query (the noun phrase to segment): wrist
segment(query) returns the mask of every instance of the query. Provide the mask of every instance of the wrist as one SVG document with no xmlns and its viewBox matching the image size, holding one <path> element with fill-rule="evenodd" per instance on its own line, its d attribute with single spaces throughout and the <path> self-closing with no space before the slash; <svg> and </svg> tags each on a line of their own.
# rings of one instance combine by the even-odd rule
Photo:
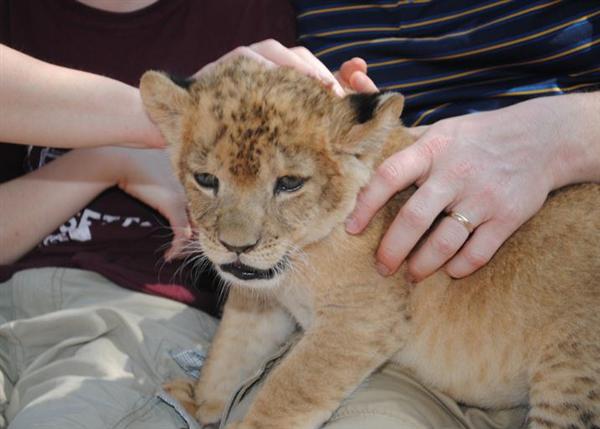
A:
<svg viewBox="0 0 600 429">
<path fill-rule="evenodd" d="M 116 146 L 99 146 L 99 147 L 75 149 L 64 155 L 60 158 L 65 158 L 64 161 L 68 162 L 75 174 L 79 171 L 78 176 L 85 177 L 86 182 L 95 184 L 98 192 L 101 192 L 111 187 L 116 186 L 120 182 L 123 171 L 125 171 L 125 157 L 122 152 L 126 149 Z"/>
<path fill-rule="evenodd" d="M 570 183 L 592 182 L 600 182 L 600 123 L 598 113 L 600 110 L 600 92 L 594 93 L 587 93 L 575 94 L 569 97 L 573 111 L 572 117 L 570 138 L 575 142 L 572 146 L 578 149 L 577 153 L 573 155 L 575 161 L 571 172 Z"/>
<path fill-rule="evenodd" d="M 540 129 L 534 130 L 547 148 L 549 160 L 547 167 L 552 190 L 571 184 L 600 180 L 600 123 L 597 118 L 597 113 L 600 109 L 600 98 L 598 93 L 586 93 L 546 97 L 530 100 L 528 108 L 535 112 L 537 119 L 532 123 Z"/>
<path fill-rule="evenodd" d="M 138 88 L 129 87 L 127 97 L 127 114 L 128 118 L 127 125 L 124 131 L 125 133 L 121 141 L 128 143 L 132 146 L 143 148 L 161 148 L 165 146 L 165 141 L 157 126 L 151 120 L 147 114 L 145 109 Z"/>
</svg>

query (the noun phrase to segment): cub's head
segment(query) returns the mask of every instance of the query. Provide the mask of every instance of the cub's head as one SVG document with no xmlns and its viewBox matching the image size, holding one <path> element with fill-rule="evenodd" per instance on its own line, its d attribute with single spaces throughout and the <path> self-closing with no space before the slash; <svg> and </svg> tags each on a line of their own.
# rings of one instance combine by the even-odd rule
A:
<svg viewBox="0 0 600 429">
<path fill-rule="evenodd" d="M 187 193 L 191 222 L 197 230 L 202 251 L 214 264 L 223 278 L 235 284 L 263 288 L 277 286 L 307 246 L 326 237 L 353 209 L 357 193 L 369 178 L 374 165 L 381 157 L 384 144 L 391 131 L 400 127 L 399 118 L 403 104 L 401 95 L 395 94 L 353 95 L 341 98 L 312 78 L 287 68 L 268 69 L 255 61 L 241 57 L 217 66 L 209 73 L 195 80 L 176 83 L 163 73 L 149 71 L 142 77 L 140 89 L 145 106 L 152 120 L 157 123 L 171 149 L 173 165 Z"/>
</svg>

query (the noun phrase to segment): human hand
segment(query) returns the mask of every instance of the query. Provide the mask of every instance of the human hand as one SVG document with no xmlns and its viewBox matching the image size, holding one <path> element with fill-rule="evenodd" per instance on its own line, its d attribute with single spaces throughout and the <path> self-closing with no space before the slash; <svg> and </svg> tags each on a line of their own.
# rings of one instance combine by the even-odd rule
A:
<svg viewBox="0 0 600 429">
<path fill-rule="evenodd" d="M 363 230 L 375 213 L 397 192 L 413 184 L 419 187 L 401 209 L 384 236 L 377 252 L 378 268 L 383 275 L 393 274 L 407 257 L 408 280 L 420 281 L 444 265 L 447 272 L 454 278 L 468 275 L 487 263 L 504 241 L 542 206 L 550 190 L 560 186 L 562 178 L 557 177 L 562 152 L 559 125 L 562 120 L 552 106 L 552 98 L 532 100 L 496 111 L 474 114 L 443 120 L 429 127 L 420 127 L 415 131 L 418 138 L 413 145 L 391 156 L 380 165 L 371 181 L 359 195 L 356 208 L 347 221 L 347 231 L 356 234 Z M 470 226 L 448 215 L 432 228 L 437 217 L 444 213 L 458 213 L 468 220 Z M 412 249 L 428 230 L 428 235 L 418 248 Z"/>
<path fill-rule="evenodd" d="M 103 161 L 112 166 L 112 180 L 120 189 L 158 211 L 169 221 L 173 234 L 173 240 L 171 246 L 165 253 L 165 259 L 170 260 L 178 256 L 181 252 L 186 242 L 191 236 L 191 230 L 186 211 L 187 202 L 183 188 L 173 173 L 167 151 L 160 149 L 134 149 L 122 147 L 104 147 L 95 149 L 109 160 Z"/>
<path fill-rule="evenodd" d="M 359 57 L 355 57 L 350 60 L 344 62 L 337 74 L 337 79 L 341 84 L 342 86 L 350 91 L 362 93 L 371 93 L 379 91 L 374 83 L 367 75 L 368 68 L 365 60 Z"/>
<path fill-rule="evenodd" d="M 272 39 L 268 39 L 248 46 L 241 46 L 226 54 L 214 62 L 207 64 L 193 76 L 198 76 L 209 72 L 218 64 L 229 59 L 239 56 L 244 56 L 249 57 L 264 64 L 268 67 L 287 66 L 318 79 L 333 90 L 339 96 L 345 95 L 345 91 L 328 68 L 307 49 L 301 46 L 288 48 L 277 41 Z"/>
</svg>

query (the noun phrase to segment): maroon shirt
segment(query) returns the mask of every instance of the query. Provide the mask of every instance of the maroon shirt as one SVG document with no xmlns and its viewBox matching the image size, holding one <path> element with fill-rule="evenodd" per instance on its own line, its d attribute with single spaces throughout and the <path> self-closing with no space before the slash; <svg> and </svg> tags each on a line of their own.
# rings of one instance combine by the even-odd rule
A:
<svg viewBox="0 0 600 429">
<path fill-rule="evenodd" d="M 0 42 L 39 59 L 52 63 L 108 76 L 136 86 L 142 73 L 149 69 L 160 69 L 181 76 L 187 76 L 239 45 L 245 45 L 268 38 L 274 38 L 289 46 L 295 43 L 295 25 L 293 9 L 288 2 L 281 0 L 159 0 L 151 6 L 131 13 L 117 14 L 91 8 L 72 0 L 0 0 Z M 14 265 L 0 267 L 0 281 L 5 281 L 15 272 L 24 268 L 48 266 L 76 267 L 95 271 L 124 287 L 171 298 L 205 309 L 213 304 L 212 294 L 209 290 L 210 276 L 205 274 L 200 277 L 189 268 L 177 271 L 181 263 L 166 263 L 161 257 L 171 237 L 167 221 L 152 209 L 117 189 L 113 188 L 104 192 Z M 62 150 L 0 144 L 0 180 L 4 181 L 41 166 L 61 154 Z M 1 200 L 0 204 L 11 204 Z"/>
</svg>

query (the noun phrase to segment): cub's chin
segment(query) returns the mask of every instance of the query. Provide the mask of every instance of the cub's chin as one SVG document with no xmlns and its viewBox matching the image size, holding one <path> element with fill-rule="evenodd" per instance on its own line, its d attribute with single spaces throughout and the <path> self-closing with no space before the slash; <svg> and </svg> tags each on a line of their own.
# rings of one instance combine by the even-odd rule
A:
<svg viewBox="0 0 600 429">
<path fill-rule="evenodd" d="M 278 286 L 283 276 L 289 267 L 289 259 L 285 257 L 272 267 L 267 269 L 261 269 L 242 263 L 239 259 L 234 262 L 216 265 L 219 273 L 223 279 L 232 284 L 244 287 L 261 288 L 261 289 L 274 288 Z"/>
</svg>

